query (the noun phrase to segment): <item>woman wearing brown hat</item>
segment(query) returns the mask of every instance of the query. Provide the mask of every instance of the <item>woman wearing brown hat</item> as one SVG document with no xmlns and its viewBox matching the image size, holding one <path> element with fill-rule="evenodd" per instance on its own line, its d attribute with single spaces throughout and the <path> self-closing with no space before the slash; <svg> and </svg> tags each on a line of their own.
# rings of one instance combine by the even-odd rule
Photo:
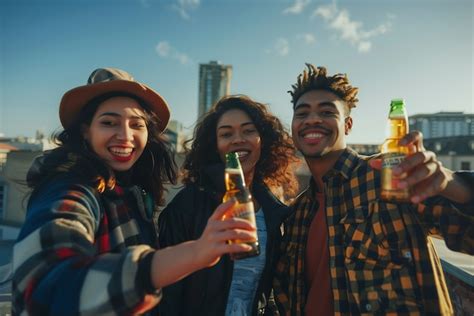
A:
<svg viewBox="0 0 474 316">
<path fill-rule="evenodd" d="M 237 219 L 222 219 L 224 213 L 234 206 L 231 202 L 220 205 L 209 219 L 202 235 L 195 240 L 156 251 L 156 211 L 163 199 L 165 181 L 173 182 L 176 174 L 174 161 L 160 134 L 166 127 L 170 114 L 167 104 L 160 95 L 145 85 L 137 82 L 127 73 L 117 69 L 96 69 L 89 78 L 88 84 L 68 91 L 62 98 L 59 114 L 64 130 L 56 136 L 59 147 L 36 159 L 28 174 L 27 181 L 32 190 L 28 203 L 26 219 L 14 248 L 13 259 L 13 313 L 39 315 L 83 315 L 116 314 L 125 315 L 142 313 L 152 308 L 160 301 L 162 288 L 199 269 L 214 265 L 223 254 L 250 250 L 250 246 L 235 244 L 229 245 L 225 241 L 231 239 L 252 239 L 255 229 L 250 223 Z"/>
</svg>

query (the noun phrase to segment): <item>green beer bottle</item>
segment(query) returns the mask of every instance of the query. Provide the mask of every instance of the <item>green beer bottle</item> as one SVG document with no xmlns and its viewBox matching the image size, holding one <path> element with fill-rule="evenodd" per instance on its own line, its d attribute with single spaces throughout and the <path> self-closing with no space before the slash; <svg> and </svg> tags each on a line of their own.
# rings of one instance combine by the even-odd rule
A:
<svg viewBox="0 0 474 316">
<path fill-rule="evenodd" d="M 223 198 L 223 202 L 225 202 L 232 198 L 236 199 L 238 203 L 230 216 L 233 216 L 245 219 L 249 221 L 256 227 L 256 224 L 254 206 L 249 189 L 246 187 L 242 169 L 237 152 L 226 153 L 225 174 L 225 178 L 226 192 Z M 257 234 L 255 231 L 255 240 L 245 243 L 251 246 L 252 250 L 245 252 L 235 253 L 230 255 L 233 260 L 246 258 L 258 255 L 260 252 Z M 244 242 L 239 240 L 229 240 L 229 243 L 239 243 Z"/>
<path fill-rule="evenodd" d="M 381 199 L 390 202 L 408 202 L 410 197 L 410 192 L 408 188 L 402 189 L 397 188 L 399 180 L 407 175 L 395 177 L 392 172 L 393 168 L 403 161 L 409 153 L 409 148 L 405 146 L 400 146 L 399 142 L 408 132 L 408 120 L 405 107 L 405 103 L 403 99 L 392 99 L 390 106 L 390 110 L 388 118 L 388 135 L 381 148 L 382 156 L 381 185 Z"/>
</svg>

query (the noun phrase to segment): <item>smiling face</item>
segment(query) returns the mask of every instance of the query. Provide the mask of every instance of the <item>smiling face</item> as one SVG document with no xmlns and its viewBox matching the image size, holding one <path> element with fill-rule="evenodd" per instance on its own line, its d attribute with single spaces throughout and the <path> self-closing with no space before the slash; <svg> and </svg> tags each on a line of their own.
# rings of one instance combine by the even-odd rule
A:
<svg viewBox="0 0 474 316">
<path fill-rule="evenodd" d="M 116 171 L 126 171 L 131 168 L 142 154 L 147 142 L 148 137 L 148 133 L 145 116 L 143 109 L 136 100 L 128 97 L 113 97 L 106 100 L 99 105 L 92 119 L 90 126 L 85 126 L 83 130 L 83 135 L 92 150 L 110 167 Z"/>
<path fill-rule="evenodd" d="M 333 152 L 338 151 L 346 147 L 345 137 L 349 132 L 352 126 L 352 119 L 346 116 L 346 106 L 343 100 L 333 93 L 325 90 L 312 90 L 307 92 L 300 97 L 295 105 L 292 123 L 292 136 L 295 145 L 305 158 L 321 158 Z"/>
<path fill-rule="evenodd" d="M 260 158 L 261 148 L 261 137 L 255 125 L 249 116 L 244 111 L 237 109 L 231 109 L 224 113 L 217 122 L 216 128 L 217 144 L 217 150 L 222 161 L 225 161 L 225 154 L 231 152 L 237 152 L 238 154 L 247 183 L 250 184 L 257 163 Z"/>
</svg>

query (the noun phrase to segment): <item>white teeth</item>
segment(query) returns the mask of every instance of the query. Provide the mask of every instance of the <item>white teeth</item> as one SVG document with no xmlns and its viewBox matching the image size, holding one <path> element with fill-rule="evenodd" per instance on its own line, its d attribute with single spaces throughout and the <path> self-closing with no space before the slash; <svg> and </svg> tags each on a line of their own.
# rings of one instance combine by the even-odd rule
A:
<svg viewBox="0 0 474 316">
<path fill-rule="evenodd" d="M 249 153 L 249 151 L 238 151 L 237 153 L 240 159 L 241 158 L 247 156 Z"/>
<path fill-rule="evenodd" d="M 305 138 L 315 139 L 319 138 L 323 138 L 324 136 L 323 134 L 319 133 L 309 133 L 303 136 Z"/>
<path fill-rule="evenodd" d="M 114 147 L 113 147 L 111 147 L 110 150 L 114 155 L 123 156 L 127 156 L 131 154 L 133 150 L 133 148 Z"/>
</svg>

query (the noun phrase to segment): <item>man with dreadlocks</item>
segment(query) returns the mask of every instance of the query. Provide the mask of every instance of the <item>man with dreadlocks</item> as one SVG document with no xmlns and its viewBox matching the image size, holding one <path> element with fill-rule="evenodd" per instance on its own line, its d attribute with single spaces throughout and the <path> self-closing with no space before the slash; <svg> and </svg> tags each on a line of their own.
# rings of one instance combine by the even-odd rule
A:
<svg viewBox="0 0 474 316">
<path fill-rule="evenodd" d="M 284 315 L 400 314 L 428 315 L 453 314 L 452 307 L 440 263 L 428 234 L 438 234 L 444 238 L 448 247 L 456 251 L 474 254 L 474 231 L 473 182 L 471 173 L 455 173 L 442 167 L 435 154 L 424 150 L 420 132 L 409 133 L 403 140 L 404 144 L 416 148 L 417 152 L 407 158 L 399 167 L 398 174 L 407 173 L 402 185 L 410 186 L 413 192 L 410 203 L 396 204 L 380 201 L 380 158 L 361 156 L 346 146 L 346 138 L 352 127 L 351 109 L 356 106 L 358 89 L 351 86 L 346 75 L 340 74 L 329 76 L 325 68 L 307 64 L 308 69 L 301 74 L 290 92 L 293 104 L 292 135 L 296 147 L 303 154 L 312 175 L 309 186 L 294 202 L 292 215 L 285 221 L 285 233 L 281 246 L 281 257 L 277 263 L 274 287 L 279 307 Z"/>
</svg>

